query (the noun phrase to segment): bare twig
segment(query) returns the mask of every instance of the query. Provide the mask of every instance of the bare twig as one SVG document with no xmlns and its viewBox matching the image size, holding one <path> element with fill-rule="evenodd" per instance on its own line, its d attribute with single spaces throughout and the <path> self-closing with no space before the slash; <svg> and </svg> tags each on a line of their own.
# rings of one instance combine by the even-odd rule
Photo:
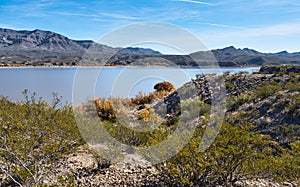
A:
<svg viewBox="0 0 300 187">
<path fill-rule="evenodd" d="M 12 181 L 21 187 L 23 186 L 10 174 L 9 173 L 9 172 L 1 167 L 0 168 L 11 180 L 14 180 Z"/>
</svg>

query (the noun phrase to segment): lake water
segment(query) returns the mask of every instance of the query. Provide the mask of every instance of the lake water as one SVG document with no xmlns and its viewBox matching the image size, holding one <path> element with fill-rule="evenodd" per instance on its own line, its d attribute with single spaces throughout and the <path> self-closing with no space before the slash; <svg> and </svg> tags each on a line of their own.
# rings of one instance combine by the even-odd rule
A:
<svg viewBox="0 0 300 187">
<path fill-rule="evenodd" d="M 86 101 L 87 99 L 101 96 L 106 97 L 112 96 L 117 97 L 133 97 L 140 91 L 147 93 L 153 91 L 153 87 L 157 82 L 168 81 L 172 83 L 177 88 L 194 78 L 196 74 L 201 74 L 222 73 L 226 72 L 235 73 L 245 71 L 250 73 L 259 71 L 258 67 L 240 68 L 205 69 L 195 68 L 175 68 L 153 67 L 75 67 L 67 67 L 65 68 L 0 68 L 0 96 L 8 97 L 13 101 L 21 100 L 24 98 L 21 92 L 27 89 L 36 93 L 45 99 L 51 101 L 52 97 L 52 93 L 56 93 L 62 97 L 64 102 L 79 104 Z"/>
</svg>

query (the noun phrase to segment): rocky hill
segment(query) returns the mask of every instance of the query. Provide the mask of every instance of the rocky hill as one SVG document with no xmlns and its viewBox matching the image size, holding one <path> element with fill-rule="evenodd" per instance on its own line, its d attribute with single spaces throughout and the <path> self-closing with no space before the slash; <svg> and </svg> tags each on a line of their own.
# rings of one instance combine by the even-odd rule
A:
<svg viewBox="0 0 300 187">
<path fill-rule="evenodd" d="M 289 186 L 294 187 L 299 186 L 300 123 L 300 66 L 282 66 L 280 67 L 263 67 L 260 72 L 253 74 L 232 74 L 199 76 L 176 90 L 170 89 L 169 95 L 158 95 L 166 93 L 166 89 L 145 95 L 141 94 L 132 99 L 111 98 L 107 100 L 100 98 L 86 105 L 79 106 L 76 112 L 79 116 L 76 124 L 74 117 L 74 109 L 69 106 L 58 108 L 40 100 L 36 100 L 33 95 L 24 103 L 14 103 L 5 98 L 0 98 L 0 186 L 142 186 L 237 186 L 241 187 L 268 186 Z M 173 135 L 178 129 L 188 133 L 195 126 L 193 136 L 185 146 L 169 160 L 153 165 L 144 156 L 143 152 L 137 152 L 141 147 L 158 145 Z M 204 152 L 198 150 L 207 129 L 209 133 L 216 133 L 208 125 L 208 120 L 212 118 L 210 111 L 212 101 L 211 96 L 223 86 L 219 82 L 221 77 L 224 83 L 227 108 L 224 120 L 216 138 Z M 122 158 L 117 164 L 107 160 L 116 156 L 113 148 L 109 152 L 109 158 L 100 152 L 102 137 L 96 137 L 101 133 L 95 128 L 101 125 L 114 139 L 132 147 L 120 150 Z M 127 126 L 128 119 L 134 122 L 138 120 L 143 127 L 150 127 L 151 131 L 143 132 L 137 131 L 142 129 L 131 129 L 137 123 L 131 123 L 130 130 Z M 162 153 L 172 154 L 172 144 L 168 144 L 171 148 L 155 153 L 157 157 Z M 173 141 L 175 145 L 184 140 L 184 136 L 177 135 Z M 100 121 L 89 120 L 80 117 L 90 116 L 98 117 Z M 84 141 L 80 135 L 78 127 L 87 135 Z M 117 115 L 121 120 L 113 120 L 116 112 L 122 112 Z M 160 108 L 167 109 L 167 113 L 159 112 Z M 189 127 L 182 129 L 182 121 Z M 83 126 L 79 126 L 81 119 Z"/>
<path fill-rule="evenodd" d="M 70 55 L 80 52 L 82 53 L 84 51 L 82 47 L 76 42 L 56 33 L 48 31 L 35 30 L 33 31 L 17 31 L 6 29 L 0 29 L 0 39 L 1 53 L 12 54 L 17 54 L 21 52 L 45 52 L 61 54 Z"/>
<path fill-rule="evenodd" d="M 226 88 L 227 108 L 226 114 L 224 120 L 232 124 L 244 126 L 245 124 L 250 123 L 254 125 L 253 131 L 260 131 L 260 136 L 267 135 L 284 147 L 289 147 L 290 142 L 299 142 L 300 108 L 299 81 L 300 83 L 300 67 L 293 66 L 275 67 L 263 67 L 260 73 L 254 74 L 244 74 L 224 75 L 224 80 Z M 55 175 L 62 175 L 63 172 L 69 172 L 73 173 L 76 185 L 80 184 L 84 186 L 97 185 L 109 185 L 116 186 L 120 185 L 137 186 L 177 186 L 172 183 L 168 183 L 162 176 L 165 174 L 155 167 L 148 163 L 140 164 L 139 160 L 135 160 L 129 164 L 107 164 L 102 160 L 100 163 L 89 151 L 80 149 L 76 154 L 70 155 L 58 164 L 60 166 L 54 171 Z M 178 117 L 183 114 L 177 113 L 173 113 L 179 105 L 180 99 L 187 100 L 199 99 L 207 104 L 211 104 L 211 90 L 208 88 L 213 81 L 207 81 L 217 75 L 203 77 L 199 77 L 173 92 L 162 100 L 153 102 L 152 104 L 156 112 L 160 113 L 159 108 L 168 108 L 165 118 L 175 115 Z M 244 179 L 235 181 L 233 186 L 241 186 L 239 187 L 270 186 L 278 187 L 285 186 L 298 186 L 300 181 L 293 181 L 277 182 L 271 179 L 257 177 L 254 179 Z M 286 74 L 292 69 L 293 74 Z M 191 158 L 184 155 L 185 160 L 187 158 L 191 160 Z M 184 167 L 180 161 L 179 166 Z M 206 119 L 202 115 L 200 119 Z M 235 140 L 228 140 L 233 142 L 236 144 Z M 230 186 L 228 185 L 217 185 L 220 186 Z M 243 136 L 240 141 L 244 141 Z M 190 185 L 194 187 L 200 185 Z M 212 185 L 202 185 L 205 186 L 214 186 Z M 231 158 L 229 155 L 226 159 Z M 84 162 L 81 160 L 89 160 Z M 168 106 L 161 106 L 164 104 Z"/>
<path fill-rule="evenodd" d="M 275 140 L 282 144 L 284 144 L 295 141 L 299 141 L 300 125 L 300 66 L 265 66 L 261 68 L 260 72 L 253 74 L 242 74 L 224 75 L 224 83 L 226 87 L 226 98 L 227 110 L 225 120 L 235 124 L 249 122 L 256 126 L 256 130 L 260 130 L 264 134 L 270 135 Z M 156 109 L 160 108 L 167 103 L 169 110 L 168 116 L 178 116 L 178 114 L 170 112 L 172 111 L 176 111 L 180 101 L 178 98 L 179 95 L 181 99 L 193 99 L 198 97 L 207 104 L 211 104 L 212 100 L 212 92 L 220 90 L 218 85 L 210 85 L 215 82 L 216 82 L 218 75 L 214 75 L 210 77 L 199 77 L 186 84 L 175 92 L 166 97 L 163 102 L 159 102 L 155 107 Z"/>
</svg>

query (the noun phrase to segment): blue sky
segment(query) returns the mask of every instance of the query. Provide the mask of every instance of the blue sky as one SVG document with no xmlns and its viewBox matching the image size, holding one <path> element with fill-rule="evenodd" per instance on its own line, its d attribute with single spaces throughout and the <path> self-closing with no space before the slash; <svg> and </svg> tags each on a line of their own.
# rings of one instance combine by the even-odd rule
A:
<svg viewBox="0 0 300 187">
<path fill-rule="evenodd" d="M 115 29 L 133 23 L 149 21 L 170 23 L 186 29 L 194 34 L 210 49 L 221 48 L 232 45 L 239 48 L 252 48 L 264 52 L 276 52 L 284 50 L 291 52 L 300 51 L 300 0 L 294 0 L 221 0 L 202 1 L 198 0 L 113 0 L 106 1 L 98 0 L 31 0 L 0 0 L 0 27 L 5 28 L 33 30 L 38 29 L 54 31 L 73 39 L 89 39 L 96 40 Z"/>
</svg>

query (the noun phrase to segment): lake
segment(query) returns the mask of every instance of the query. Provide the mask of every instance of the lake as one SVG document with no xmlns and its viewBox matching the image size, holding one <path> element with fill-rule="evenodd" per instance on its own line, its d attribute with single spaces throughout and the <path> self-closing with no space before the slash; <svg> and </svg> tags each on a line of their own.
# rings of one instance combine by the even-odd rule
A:
<svg viewBox="0 0 300 187">
<path fill-rule="evenodd" d="M 101 96 L 106 98 L 110 96 L 119 97 L 133 97 L 140 91 L 147 93 L 154 91 L 153 86 L 158 82 L 165 81 L 169 81 L 177 88 L 194 78 L 196 74 L 225 73 L 223 72 L 237 73 L 243 71 L 251 73 L 259 71 L 259 67 L 235 68 L 230 68 L 212 69 L 208 68 L 204 69 L 196 68 L 178 68 L 156 67 L 68 67 L 42 68 L 44 67 L 32 68 L 25 67 L 23 68 L 0 68 L 0 96 L 7 96 L 13 101 L 21 100 L 24 99 L 22 92 L 26 89 L 32 92 L 36 92 L 39 96 L 51 102 L 53 92 L 63 97 L 63 102 L 78 104 L 86 101 L 87 99 Z"/>
</svg>

